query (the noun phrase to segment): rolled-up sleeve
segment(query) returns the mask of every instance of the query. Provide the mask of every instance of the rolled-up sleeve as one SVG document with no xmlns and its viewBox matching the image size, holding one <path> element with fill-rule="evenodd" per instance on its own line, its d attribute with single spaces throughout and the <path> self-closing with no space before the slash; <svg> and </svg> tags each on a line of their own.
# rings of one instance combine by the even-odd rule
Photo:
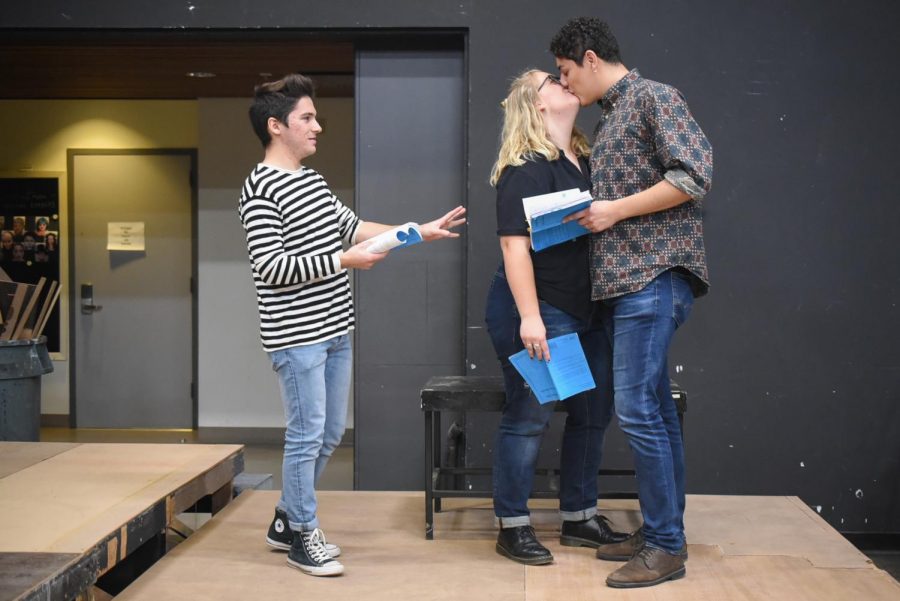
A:
<svg viewBox="0 0 900 601">
<path fill-rule="evenodd" d="M 693 117 L 682 94 L 673 88 L 666 86 L 654 93 L 650 116 L 657 157 L 665 169 L 664 178 L 675 187 L 696 200 L 702 200 L 711 188 L 713 169 L 713 156 L 712 147 L 704 133 Z"/>
</svg>

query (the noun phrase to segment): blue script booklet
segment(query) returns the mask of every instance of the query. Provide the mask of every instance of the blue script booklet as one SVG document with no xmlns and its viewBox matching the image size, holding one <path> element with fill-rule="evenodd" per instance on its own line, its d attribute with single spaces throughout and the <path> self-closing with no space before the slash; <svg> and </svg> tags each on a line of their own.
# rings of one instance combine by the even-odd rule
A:
<svg viewBox="0 0 900 601">
<path fill-rule="evenodd" d="M 413 245 L 423 241 L 418 224 L 410 222 L 379 234 L 371 239 L 367 248 L 370 252 L 377 253 L 383 253 L 396 248 L 404 247 Z"/>
<path fill-rule="evenodd" d="M 551 358 L 549 362 L 530 358 L 526 349 L 509 357 L 511 362 L 531 388 L 539 402 L 543 404 L 558 400 L 563 400 L 581 392 L 595 388 L 595 384 L 577 334 L 572 333 L 547 340 Z"/>
<path fill-rule="evenodd" d="M 523 207 L 530 229 L 532 248 L 537 252 L 551 246 L 565 242 L 590 232 L 576 221 L 563 223 L 563 219 L 567 216 L 589 207 L 592 200 L 590 191 L 580 191 L 576 188 L 568 190 L 536 196 L 523 198 Z"/>
</svg>

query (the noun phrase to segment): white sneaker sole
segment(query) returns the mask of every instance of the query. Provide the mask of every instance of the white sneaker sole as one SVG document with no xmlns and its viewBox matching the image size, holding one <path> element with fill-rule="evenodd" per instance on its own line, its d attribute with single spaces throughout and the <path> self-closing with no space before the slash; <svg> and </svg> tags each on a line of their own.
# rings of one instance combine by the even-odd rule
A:
<svg viewBox="0 0 900 601">
<path fill-rule="evenodd" d="M 318 567 L 309 566 L 295 562 L 288 557 L 287 564 L 290 566 L 300 570 L 304 573 L 315 576 L 334 576 L 342 574 L 344 570 L 344 566 L 338 562 L 330 562 L 324 566 Z"/>
<path fill-rule="evenodd" d="M 290 551 L 290 545 L 274 540 L 267 536 L 266 539 L 266 544 L 271 547 L 278 550 L 286 551 Z"/>
<path fill-rule="evenodd" d="M 290 545 L 271 539 L 267 535 L 266 540 L 266 544 L 274 549 L 282 551 L 290 551 Z M 336 545 L 329 543 L 326 546 L 326 551 L 331 558 L 337 558 L 342 554 L 342 550 Z"/>
</svg>

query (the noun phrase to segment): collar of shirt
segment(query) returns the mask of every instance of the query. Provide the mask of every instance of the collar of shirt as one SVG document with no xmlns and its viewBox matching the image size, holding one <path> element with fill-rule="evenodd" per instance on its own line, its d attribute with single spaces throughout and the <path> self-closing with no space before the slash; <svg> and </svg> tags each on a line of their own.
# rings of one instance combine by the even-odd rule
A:
<svg viewBox="0 0 900 601">
<path fill-rule="evenodd" d="M 600 100 L 600 105 L 607 111 L 611 110 L 618 98 L 622 96 L 632 83 L 641 78 L 637 69 L 632 69 L 631 71 L 614 84 Z"/>
</svg>

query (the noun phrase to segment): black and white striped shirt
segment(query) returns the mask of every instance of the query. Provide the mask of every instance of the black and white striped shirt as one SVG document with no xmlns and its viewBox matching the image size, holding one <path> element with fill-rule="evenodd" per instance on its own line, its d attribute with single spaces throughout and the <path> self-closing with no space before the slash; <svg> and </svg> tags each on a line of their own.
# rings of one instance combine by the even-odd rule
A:
<svg viewBox="0 0 900 601">
<path fill-rule="evenodd" d="M 339 266 L 343 241 L 353 245 L 360 223 L 359 218 L 333 195 L 323 177 L 314 170 L 302 167 L 296 171 L 289 171 L 259 163 L 245 181 L 239 203 L 239 213 L 246 232 L 253 279 L 256 287 L 263 347 L 268 352 L 296 346 L 312 344 L 346 333 L 354 327 L 355 321 L 348 273 Z"/>
</svg>

